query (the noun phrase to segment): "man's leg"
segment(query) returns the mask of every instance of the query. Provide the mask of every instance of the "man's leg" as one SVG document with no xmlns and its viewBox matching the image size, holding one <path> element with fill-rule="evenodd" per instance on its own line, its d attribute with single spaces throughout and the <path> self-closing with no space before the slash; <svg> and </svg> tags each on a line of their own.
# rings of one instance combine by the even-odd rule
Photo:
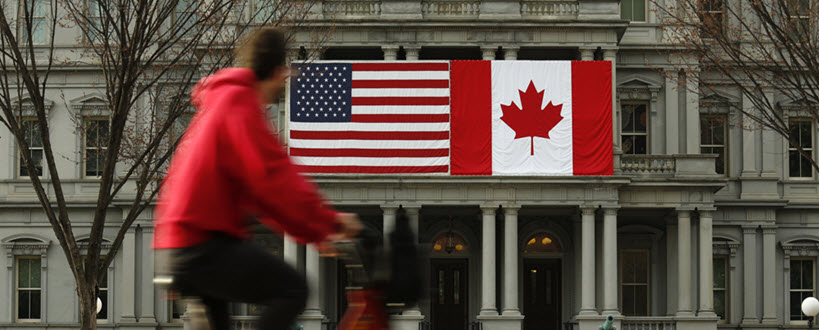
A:
<svg viewBox="0 0 819 330">
<path fill-rule="evenodd" d="M 228 308 L 228 303 L 226 300 L 210 297 L 200 297 L 204 306 L 206 307 L 207 317 L 211 326 L 210 330 L 231 330 L 230 318 Z"/>
<path fill-rule="evenodd" d="M 307 294 L 307 286 L 304 278 L 294 269 L 279 258 L 272 255 L 251 243 L 224 237 L 218 237 L 201 245 L 180 250 L 176 259 L 176 277 L 179 283 L 195 295 L 228 301 L 236 301 L 264 305 L 268 307 L 260 320 L 260 329 L 269 330 L 288 330 L 297 316 L 304 310 Z"/>
</svg>

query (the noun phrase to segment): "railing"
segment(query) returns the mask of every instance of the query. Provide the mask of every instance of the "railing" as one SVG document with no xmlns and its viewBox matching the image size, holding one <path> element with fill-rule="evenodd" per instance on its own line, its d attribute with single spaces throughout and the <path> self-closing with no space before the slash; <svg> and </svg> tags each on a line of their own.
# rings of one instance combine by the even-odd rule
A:
<svg viewBox="0 0 819 330">
<path fill-rule="evenodd" d="M 676 166 L 674 155 L 622 155 L 620 164 L 623 174 L 628 175 L 674 175 Z"/>
<path fill-rule="evenodd" d="M 471 17 L 478 16 L 480 12 L 480 1 L 460 0 L 427 0 L 422 2 L 422 13 L 425 17 L 430 16 L 456 16 Z"/>
<path fill-rule="evenodd" d="M 370 16 L 379 16 L 381 13 L 381 0 L 373 0 L 369 1 L 365 0 L 350 1 L 346 0 L 328 0 L 323 2 L 323 12 L 325 16 L 336 17 L 336 16 L 340 18 L 347 16 L 353 17 Z"/>
<path fill-rule="evenodd" d="M 470 325 L 470 330 L 483 330 L 482 324 L 483 323 L 475 321 L 477 322 L 471 322 Z"/>
<path fill-rule="evenodd" d="M 670 317 L 627 317 L 622 321 L 621 330 L 676 330 L 676 322 Z"/>
<path fill-rule="evenodd" d="M 524 16 L 536 17 L 541 16 L 557 16 L 576 17 L 578 13 L 578 1 L 544 0 L 522 0 L 520 4 L 521 6 L 521 15 Z"/>
<path fill-rule="evenodd" d="M 231 316 L 231 328 L 234 330 L 257 330 L 256 324 L 257 326 L 258 316 Z"/>
<path fill-rule="evenodd" d="M 424 320 L 424 321 L 419 322 L 419 330 L 429 330 L 431 329 L 431 325 L 429 321 Z"/>
</svg>

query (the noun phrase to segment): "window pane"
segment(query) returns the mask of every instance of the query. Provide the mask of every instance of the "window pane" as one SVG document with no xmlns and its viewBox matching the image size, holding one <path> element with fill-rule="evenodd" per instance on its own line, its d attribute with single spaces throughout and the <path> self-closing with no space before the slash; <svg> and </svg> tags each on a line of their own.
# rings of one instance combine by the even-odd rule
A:
<svg viewBox="0 0 819 330">
<path fill-rule="evenodd" d="M 631 133 L 635 132 L 634 127 L 634 106 L 630 104 L 627 104 L 622 106 L 621 122 L 622 132 L 627 133 Z M 626 1 L 622 2 L 625 3 Z"/>
<path fill-rule="evenodd" d="M 801 281 L 802 285 L 802 289 L 814 289 L 813 282 L 814 275 L 813 272 L 813 262 L 808 260 L 803 260 L 802 263 Z"/>
<path fill-rule="evenodd" d="M 30 294 L 30 318 L 34 319 L 38 319 L 41 317 L 40 308 L 41 304 L 40 300 L 40 296 L 41 292 L 39 290 L 37 291 L 31 291 Z"/>
<path fill-rule="evenodd" d="M 713 300 L 714 304 L 714 312 L 722 319 L 726 319 L 725 315 L 726 307 L 725 297 L 726 297 L 725 291 L 720 290 L 718 291 L 714 291 L 714 296 Z"/>
<path fill-rule="evenodd" d="M 801 169 L 803 162 L 802 156 L 799 152 L 795 150 L 791 150 L 789 153 L 789 177 L 805 177 Z M 804 161 L 809 164 L 809 161 L 805 160 Z"/>
<path fill-rule="evenodd" d="M 445 295 L 444 291 L 445 279 L 445 272 L 442 270 L 439 271 L 438 284 L 438 289 L 439 287 L 438 294 L 439 298 L 438 300 L 438 304 L 445 304 Z"/>
<path fill-rule="evenodd" d="M 624 135 L 622 137 L 622 147 L 624 154 L 635 154 L 634 141 L 634 136 L 630 136 Z"/>
<path fill-rule="evenodd" d="M 647 136 L 643 135 L 639 135 L 634 137 L 634 154 L 647 154 Z"/>
<path fill-rule="evenodd" d="M 801 292 L 790 292 L 790 320 L 802 320 L 803 314 L 802 316 L 801 307 L 802 300 L 801 297 Z"/>
<path fill-rule="evenodd" d="M 811 122 L 807 121 L 799 121 L 799 133 L 801 146 L 804 148 L 811 148 L 812 146 Z"/>
<path fill-rule="evenodd" d="M 31 278 L 30 281 L 30 288 L 40 288 L 41 286 L 40 280 L 41 276 L 40 263 L 40 259 L 29 259 L 31 268 L 30 269 Z"/>
<path fill-rule="evenodd" d="M 460 291 L 460 275 L 458 270 L 454 270 L 454 286 L 453 290 L 454 300 L 454 304 L 459 304 L 460 302 L 459 289 Z"/>
<path fill-rule="evenodd" d="M 813 166 L 810 161 L 810 160 L 803 156 L 803 157 L 800 158 L 800 177 L 812 177 L 812 174 Z M 812 155 L 812 152 L 809 152 L 810 155 Z"/>
<path fill-rule="evenodd" d="M 648 267 L 649 267 L 645 253 L 639 252 L 641 253 L 635 253 L 635 274 L 636 272 L 635 282 L 640 283 L 648 283 Z"/>
<path fill-rule="evenodd" d="M 635 132 L 643 133 L 647 132 L 647 105 L 643 104 L 638 104 L 640 105 L 635 105 L 634 115 L 635 119 L 634 128 L 635 126 Z"/>
<path fill-rule="evenodd" d="M 718 156 L 716 160 L 716 173 L 721 174 L 725 174 L 726 161 L 725 154 L 725 148 L 715 148 L 715 152 Z"/>
<path fill-rule="evenodd" d="M 90 150 L 86 150 L 87 155 L 86 156 L 86 176 L 98 176 L 98 166 L 99 151 L 92 149 Z"/>
<path fill-rule="evenodd" d="M 801 260 L 791 260 L 790 262 L 791 266 L 790 271 L 790 285 L 791 289 L 801 289 Z"/>
<path fill-rule="evenodd" d="M 30 259 L 20 259 L 18 263 L 18 288 L 29 288 L 30 282 L 30 262 L 29 264 Z"/>
<path fill-rule="evenodd" d="M 645 0 L 633 0 L 633 16 L 632 20 L 635 21 L 645 21 Z"/>
<path fill-rule="evenodd" d="M 725 258 L 713 258 L 713 272 L 714 288 L 726 288 L 726 283 Z"/>
<path fill-rule="evenodd" d="M 707 117 L 701 117 L 701 131 L 700 129 L 701 137 L 701 145 L 709 145 L 713 144 L 713 138 L 712 123 L 711 118 Z"/>
<path fill-rule="evenodd" d="M 18 310 L 17 317 L 20 319 L 26 319 L 30 318 L 31 313 L 30 312 L 30 291 L 21 290 L 18 292 L 17 309 Z"/>
<path fill-rule="evenodd" d="M 721 145 L 725 144 L 725 130 L 726 122 L 724 116 L 719 118 L 715 118 L 712 122 L 713 136 L 713 143 L 717 145 Z"/>
<path fill-rule="evenodd" d="M 633 19 L 632 14 L 633 6 L 632 2 L 636 0 L 622 0 L 621 3 L 621 18 L 624 19 L 631 20 Z"/>
<path fill-rule="evenodd" d="M 633 315 L 638 316 L 648 316 L 648 303 L 647 286 L 642 285 L 635 287 L 635 310 Z"/>
<path fill-rule="evenodd" d="M 32 38 L 33 43 L 38 44 L 44 44 L 46 41 L 46 27 L 45 20 L 41 18 L 33 18 L 32 21 Z"/>
<path fill-rule="evenodd" d="M 635 282 L 635 274 L 634 259 L 631 253 L 625 252 L 622 257 L 623 259 L 622 264 L 623 272 L 622 270 L 623 275 L 622 282 L 625 283 L 631 283 Z"/>
<path fill-rule="evenodd" d="M 623 307 L 623 313 L 627 316 L 631 316 L 635 315 L 635 291 L 633 286 L 623 286 L 622 291 L 623 299 L 622 297 Z"/>
<path fill-rule="evenodd" d="M 96 318 L 99 319 L 106 319 L 108 318 L 107 314 L 108 300 L 108 294 L 107 290 L 100 290 L 100 294 L 99 297 L 102 303 L 102 307 Z"/>
</svg>

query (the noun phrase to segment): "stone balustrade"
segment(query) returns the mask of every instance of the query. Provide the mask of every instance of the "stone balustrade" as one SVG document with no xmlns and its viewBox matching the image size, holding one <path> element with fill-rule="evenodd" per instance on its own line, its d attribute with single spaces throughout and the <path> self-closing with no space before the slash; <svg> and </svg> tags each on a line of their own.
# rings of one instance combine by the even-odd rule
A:
<svg viewBox="0 0 819 330">
<path fill-rule="evenodd" d="M 480 12 L 481 1 L 445 0 L 427 0 L 422 2 L 422 13 L 424 17 L 444 16 L 477 17 Z"/>
<path fill-rule="evenodd" d="M 686 155 L 622 155 L 619 157 L 620 161 L 620 169 L 623 175 L 633 176 L 658 177 L 666 177 L 689 178 L 716 175 L 714 160 L 715 161 L 716 155 Z"/>
<path fill-rule="evenodd" d="M 377 0 L 358 0 L 354 1 L 342 0 L 333 0 L 331 1 L 324 1 L 322 6 L 324 17 L 345 18 L 351 18 L 371 16 L 374 17 L 380 16 L 381 12 L 381 1 Z"/>
<path fill-rule="evenodd" d="M 524 0 L 520 2 L 521 15 L 525 17 L 577 17 L 578 13 L 578 1 L 539 0 Z"/>
<path fill-rule="evenodd" d="M 658 317 L 626 317 L 622 322 L 621 330 L 676 330 L 676 321 L 671 317 Z"/>
</svg>

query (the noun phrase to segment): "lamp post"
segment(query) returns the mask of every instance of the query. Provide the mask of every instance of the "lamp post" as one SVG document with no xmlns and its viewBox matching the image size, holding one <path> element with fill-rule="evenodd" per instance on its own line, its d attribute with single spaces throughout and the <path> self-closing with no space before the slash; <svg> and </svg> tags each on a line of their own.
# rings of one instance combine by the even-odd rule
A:
<svg viewBox="0 0 819 330">
<path fill-rule="evenodd" d="M 801 309 L 804 315 L 808 316 L 808 329 L 812 329 L 814 319 L 819 312 L 819 300 L 813 297 L 809 297 L 804 299 L 801 305 Z"/>
</svg>

